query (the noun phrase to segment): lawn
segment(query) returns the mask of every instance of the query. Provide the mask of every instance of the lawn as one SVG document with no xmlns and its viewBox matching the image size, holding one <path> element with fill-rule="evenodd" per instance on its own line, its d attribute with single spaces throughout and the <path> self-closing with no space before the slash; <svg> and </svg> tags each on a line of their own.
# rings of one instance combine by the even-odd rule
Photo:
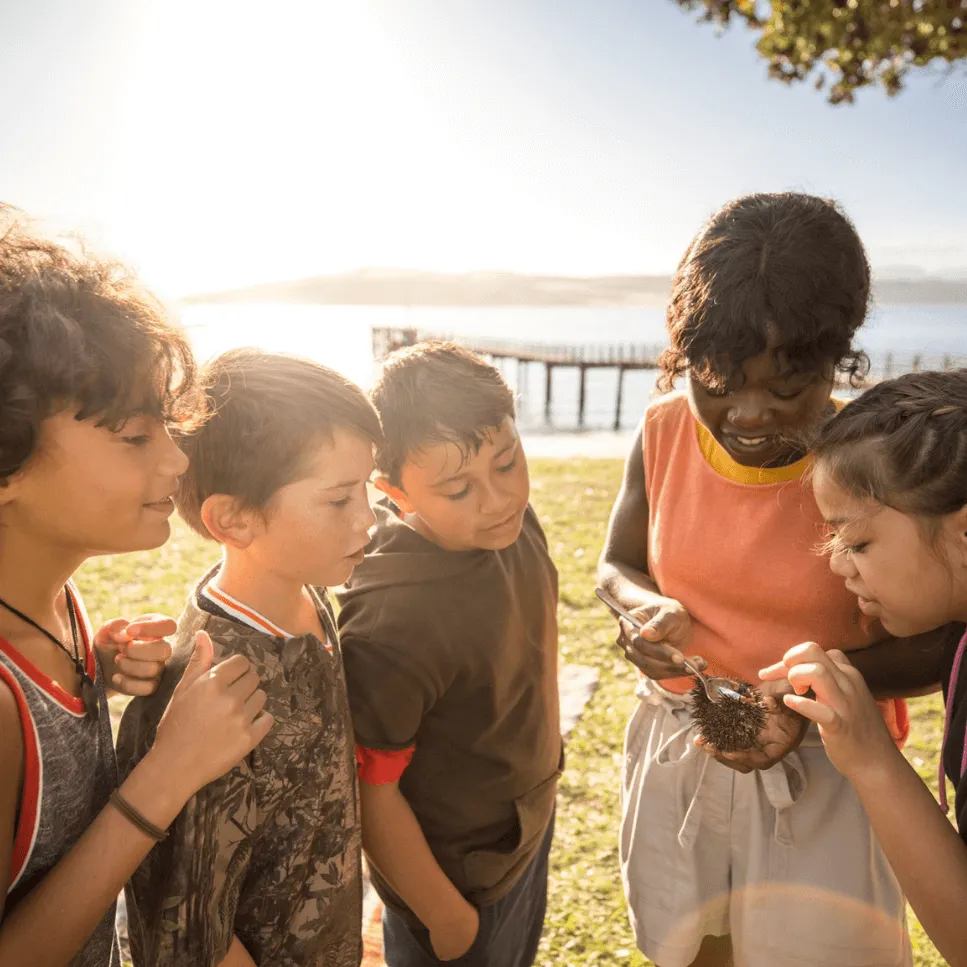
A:
<svg viewBox="0 0 967 967">
<path fill-rule="evenodd" d="M 607 518 L 620 481 L 621 462 L 612 460 L 533 460 L 533 502 L 541 515 L 560 574 L 560 625 L 562 662 L 596 666 L 600 673 L 600 686 L 568 740 L 568 767 L 561 782 L 548 914 L 538 964 L 580 967 L 590 964 L 642 965 L 647 963 L 636 949 L 625 913 L 618 869 L 617 832 L 619 811 L 618 786 L 623 730 L 633 704 L 633 675 L 613 646 L 614 624 L 593 597 L 595 563 L 600 550 Z M 218 554 L 176 521 L 171 541 L 159 551 L 93 561 L 84 566 L 78 580 L 95 623 L 119 615 L 134 617 L 148 610 L 178 615 L 190 584 Z M 934 788 L 944 714 L 939 697 L 912 701 L 913 734 L 906 751 L 922 776 Z M 941 967 L 945 963 L 911 917 L 916 967 Z"/>
</svg>

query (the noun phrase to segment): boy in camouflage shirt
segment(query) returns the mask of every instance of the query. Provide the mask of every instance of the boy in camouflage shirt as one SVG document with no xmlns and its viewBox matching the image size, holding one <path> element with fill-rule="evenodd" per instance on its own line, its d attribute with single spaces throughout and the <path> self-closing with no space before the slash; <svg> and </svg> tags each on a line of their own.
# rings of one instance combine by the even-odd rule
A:
<svg viewBox="0 0 967 967">
<path fill-rule="evenodd" d="M 359 389 L 333 372 L 309 361 L 250 350 L 226 352 L 209 366 L 212 418 L 182 443 L 191 461 L 176 502 L 192 529 L 222 544 L 222 561 L 199 580 L 181 617 L 175 650 L 156 695 L 130 703 L 122 721 L 117 753 L 122 772 L 131 769 L 147 752 L 197 631 L 204 628 L 214 641 L 216 662 L 241 652 L 254 664 L 276 725 L 265 741 L 233 770 L 195 795 L 136 873 L 127 891 L 134 962 L 157 967 L 357 967 L 361 959 L 361 884 L 359 819 L 353 741 L 341 652 L 325 586 L 342 584 L 362 557 L 374 517 L 365 492 L 380 431 L 377 415 Z"/>
</svg>

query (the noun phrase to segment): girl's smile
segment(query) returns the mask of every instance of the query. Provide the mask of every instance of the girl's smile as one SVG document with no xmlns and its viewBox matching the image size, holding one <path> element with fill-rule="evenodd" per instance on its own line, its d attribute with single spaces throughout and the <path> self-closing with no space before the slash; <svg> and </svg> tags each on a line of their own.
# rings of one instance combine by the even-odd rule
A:
<svg viewBox="0 0 967 967">
<path fill-rule="evenodd" d="M 768 468 L 787 465 L 801 458 L 806 450 L 805 440 L 813 428 L 819 424 L 829 404 L 832 387 L 831 373 L 825 372 L 799 372 L 791 368 L 777 340 L 773 339 L 762 354 L 745 360 L 726 386 L 708 385 L 706 374 L 689 373 L 688 396 L 693 415 L 703 424 L 732 459 L 744 466 Z"/>
</svg>

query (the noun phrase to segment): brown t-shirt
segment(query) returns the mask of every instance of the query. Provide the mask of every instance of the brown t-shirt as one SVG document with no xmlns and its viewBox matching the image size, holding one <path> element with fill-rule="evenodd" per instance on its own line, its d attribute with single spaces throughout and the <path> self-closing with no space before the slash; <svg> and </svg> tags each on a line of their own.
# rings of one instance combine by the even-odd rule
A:
<svg viewBox="0 0 967 967">
<path fill-rule="evenodd" d="M 276 967 L 358 967 L 362 956 L 361 933 L 362 903 L 361 850 L 353 741 L 338 638 L 324 590 L 319 590 L 316 603 L 332 652 L 313 634 L 281 639 L 261 632 L 223 612 L 198 592 L 214 577 L 214 570 L 202 580 L 181 618 L 173 655 L 155 695 L 130 702 L 121 723 L 117 752 L 122 774 L 128 773 L 150 748 L 159 721 L 190 655 L 196 631 L 206 629 L 214 642 L 216 663 L 234 654 L 244 654 L 256 668 L 275 722 L 267 737 L 236 767 L 192 797 L 172 825 L 165 840 L 154 847 L 133 876 L 126 892 L 134 962 L 152 967 L 214 967 L 222 961 L 236 934 L 256 963 Z"/>
<path fill-rule="evenodd" d="M 388 501 L 377 506 L 377 528 L 366 557 L 340 596 L 339 621 L 356 742 L 366 748 L 389 751 L 416 748 L 399 784 L 443 870 L 464 895 L 479 906 L 494 903 L 511 889 L 537 851 L 553 814 L 557 779 L 563 764 L 557 676 L 557 575 L 535 512 L 528 508 L 519 540 L 504 550 L 447 551 L 430 542 L 398 518 Z M 385 903 L 412 919 L 404 904 L 374 870 L 373 882 Z"/>
</svg>

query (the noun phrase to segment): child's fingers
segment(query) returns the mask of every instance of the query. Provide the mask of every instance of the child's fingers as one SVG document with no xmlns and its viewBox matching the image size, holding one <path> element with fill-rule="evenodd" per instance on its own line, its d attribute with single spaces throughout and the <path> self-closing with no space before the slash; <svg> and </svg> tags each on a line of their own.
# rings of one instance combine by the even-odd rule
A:
<svg viewBox="0 0 967 967">
<path fill-rule="evenodd" d="M 142 680 L 155 680 L 160 678 L 165 668 L 165 661 L 149 661 L 135 660 L 119 655 L 115 660 L 115 668 L 118 674 L 114 676 L 115 683 L 119 675 L 124 677 Z"/>
<path fill-rule="evenodd" d="M 128 641 L 127 629 L 130 623 L 124 618 L 117 618 L 104 624 L 96 633 L 94 639 L 94 645 L 121 644 Z"/>
<path fill-rule="evenodd" d="M 254 669 L 252 664 L 244 655 L 235 654 L 220 663 L 211 670 L 210 677 L 224 686 L 230 686 Z"/>
<path fill-rule="evenodd" d="M 125 646 L 118 660 L 126 659 L 131 661 L 157 663 L 165 664 L 171 656 L 172 651 L 170 643 L 166 639 L 141 640 L 133 641 Z"/>
<path fill-rule="evenodd" d="M 660 637 L 656 638 L 646 637 L 644 628 L 640 631 L 624 619 L 619 619 L 622 634 L 619 639 L 619 643 L 629 658 L 633 660 L 633 655 L 637 654 L 648 661 L 659 661 L 681 666 L 684 660 L 682 654 L 673 645 L 660 643 Z"/>
<path fill-rule="evenodd" d="M 635 639 L 626 650 L 626 656 L 640 667 L 644 667 L 641 663 L 646 663 L 653 669 L 663 668 L 669 673 L 666 677 L 677 677 L 686 672 L 684 668 L 684 656 L 676 649 L 669 645 L 652 643 L 641 639 Z"/>
<path fill-rule="evenodd" d="M 128 625 L 127 634 L 132 639 L 150 640 L 167 637 L 175 634 L 177 630 L 177 624 L 175 620 L 169 617 L 161 615 L 144 615 L 136 619 Z"/>
<path fill-rule="evenodd" d="M 254 666 L 250 664 L 245 674 L 235 680 L 228 688 L 228 692 L 233 694 L 242 699 L 243 702 L 247 701 L 260 686 L 260 681 L 259 676 Z"/>
<path fill-rule="evenodd" d="M 640 637 L 648 641 L 657 642 L 668 637 L 679 628 L 680 622 L 678 615 L 665 611 L 661 611 L 645 624 L 639 633 Z"/>
<path fill-rule="evenodd" d="M 789 708 L 806 718 L 820 725 L 825 729 L 832 731 L 836 730 L 842 722 L 840 714 L 831 706 L 815 700 L 798 695 L 785 695 L 782 700 Z"/>
<path fill-rule="evenodd" d="M 798 664 L 789 669 L 788 679 L 796 694 L 802 695 L 812 690 L 821 702 L 838 706 L 843 700 L 843 684 L 840 671 L 831 663 L 826 661 L 816 661 Z"/>
<path fill-rule="evenodd" d="M 116 691 L 128 696 L 141 697 L 153 694 L 158 686 L 158 678 L 144 679 L 117 674 L 112 677 L 112 686 Z"/>
<path fill-rule="evenodd" d="M 782 662 L 788 669 L 796 665 L 810 662 L 821 661 L 826 658 L 827 652 L 814 642 L 804 642 L 789 649 L 783 657 Z"/>
<path fill-rule="evenodd" d="M 266 736 L 273 726 L 275 721 L 273 715 L 270 713 L 261 712 L 255 719 L 249 728 L 249 737 L 251 744 L 251 748 L 257 746 Z"/>
<path fill-rule="evenodd" d="M 248 697 L 244 706 L 246 716 L 251 720 L 255 720 L 266 704 L 267 698 L 265 691 L 259 688 Z"/>
<path fill-rule="evenodd" d="M 853 668 L 852 664 L 846 654 L 842 651 L 838 649 L 833 649 L 824 653 L 832 663 L 844 670 Z"/>
<path fill-rule="evenodd" d="M 787 678 L 788 669 L 784 661 L 781 661 L 760 670 L 758 674 L 761 681 L 779 681 Z"/>
</svg>

